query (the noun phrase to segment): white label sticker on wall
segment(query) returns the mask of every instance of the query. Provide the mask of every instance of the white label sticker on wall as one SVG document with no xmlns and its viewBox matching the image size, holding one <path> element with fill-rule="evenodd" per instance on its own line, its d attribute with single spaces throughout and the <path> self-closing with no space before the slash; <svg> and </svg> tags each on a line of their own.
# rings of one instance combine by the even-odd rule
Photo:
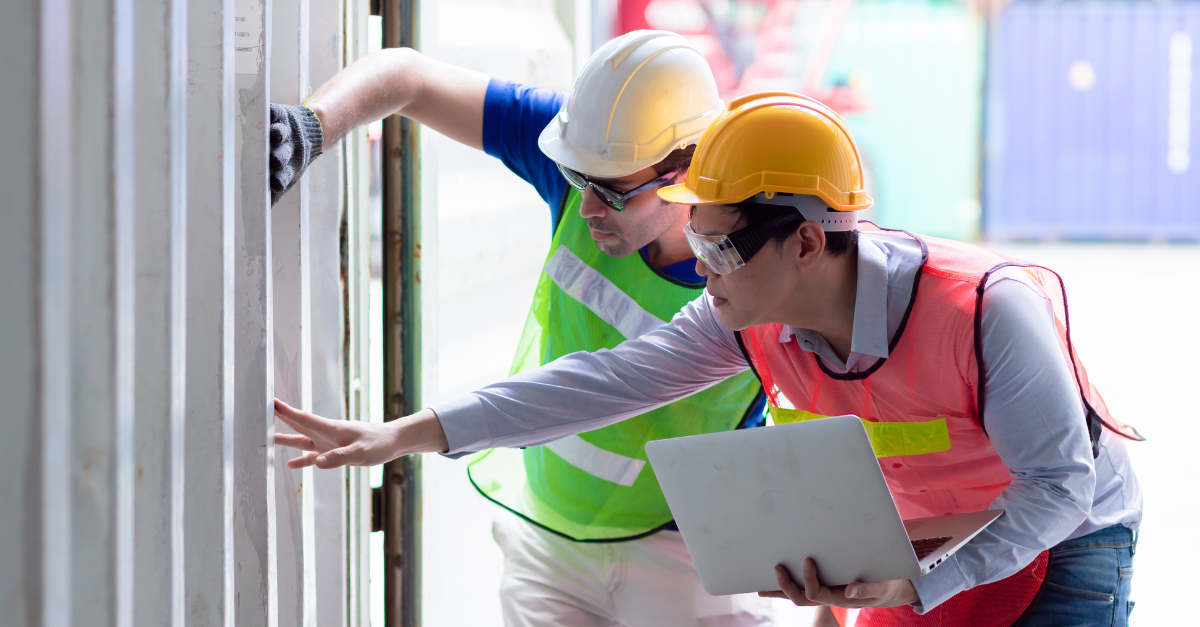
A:
<svg viewBox="0 0 1200 627">
<path fill-rule="evenodd" d="M 258 74 L 261 70 L 260 66 L 263 49 L 263 38 L 264 34 L 263 23 L 264 4 L 262 0 L 236 0 L 236 9 L 234 21 L 235 69 L 236 74 Z"/>
</svg>

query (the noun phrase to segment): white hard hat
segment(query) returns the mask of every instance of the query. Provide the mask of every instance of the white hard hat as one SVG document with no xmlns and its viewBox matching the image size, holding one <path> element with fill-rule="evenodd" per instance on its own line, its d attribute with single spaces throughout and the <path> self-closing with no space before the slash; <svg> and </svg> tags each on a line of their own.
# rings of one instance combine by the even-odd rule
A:
<svg viewBox="0 0 1200 627">
<path fill-rule="evenodd" d="M 626 176 L 662 161 L 672 151 L 695 143 L 708 125 L 725 108 L 719 97 L 714 77 L 703 55 L 680 35 L 666 31 L 637 30 L 609 41 L 592 55 L 577 78 L 568 100 L 539 136 L 539 147 L 549 158 L 569 168 L 590 176 L 609 178 Z"/>
</svg>

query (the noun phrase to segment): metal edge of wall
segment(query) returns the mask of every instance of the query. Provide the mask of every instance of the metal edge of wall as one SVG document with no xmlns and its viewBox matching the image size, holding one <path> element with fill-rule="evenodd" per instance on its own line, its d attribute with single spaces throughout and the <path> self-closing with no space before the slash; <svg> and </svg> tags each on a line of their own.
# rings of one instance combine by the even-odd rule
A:
<svg viewBox="0 0 1200 627">
<path fill-rule="evenodd" d="M 383 206 L 384 392 L 385 420 L 390 421 L 411 414 L 418 405 L 420 352 L 418 322 L 420 307 L 419 276 L 420 250 L 418 129 L 414 123 L 397 114 L 384 119 L 382 192 Z M 389 627 L 414 627 L 420 623 L 420 463 L 420 456 L 401 457 L 385 465 L 383 480 L 385 587 L 385 624 Z M 417 47 L 418 0 L 382 0 L 383 48 Z"/>
</svg>

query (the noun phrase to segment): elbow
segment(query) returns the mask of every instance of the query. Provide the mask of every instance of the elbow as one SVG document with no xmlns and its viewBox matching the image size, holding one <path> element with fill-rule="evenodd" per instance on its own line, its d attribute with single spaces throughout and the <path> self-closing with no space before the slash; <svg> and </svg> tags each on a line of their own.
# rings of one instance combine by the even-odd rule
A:
<svg viewBox="0 0 1200 627">
<path fill-rule="evenodd" d="M 376 79 L 372 92 L 384 100 L 380 103 L 390 110 L 386 115 L 392 113 L 404 114 L 406 109 L 419 101 L 424 90 L 425 73 L 429 58 L 410 47 L 383 48 L 365 57 L 361 60 L 371 64 L 371 73 Z"/>
<path fill-rule="evenodd" d="M 377 62 L 385 65 L 390 68 L 406 66 L 417 62 L 424 57 L 420 52 L 408 47 L 398 47 L 396 48 L 384 48 L 378 51 L 371 53 L 369 57 Z"/>
<path fill-rule="evenodd" d="M 1044 487 L 1049 497 L 1063 504 L 1058 508 L 1063 519 L 1064 526 L 1073 530 L 1086 521 L 1090 514 L 1094 498 L 1096 483 L 1096 475 L 1091 465 L 1082 465 L 1065 469 L 1061 478 L 1051 481 Z"/>
<path fill-rule="evenodd" d="M 1090 515 L 1091 508 L 1094 501 L 1097 477 L 1094 466 L 1089 459 L 1089 463 L 1079 464 L 1071 475 L 1071 479 L 1068 485 L 1069 490 L 1081 513 L 1079 524 Z"/>
</svg>

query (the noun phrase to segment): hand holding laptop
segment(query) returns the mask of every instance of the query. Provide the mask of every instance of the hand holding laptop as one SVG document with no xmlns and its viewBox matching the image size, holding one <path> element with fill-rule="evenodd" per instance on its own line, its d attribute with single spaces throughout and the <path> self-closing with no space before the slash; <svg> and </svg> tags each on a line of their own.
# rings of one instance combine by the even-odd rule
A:
<svg viewBox="0 0 1200 627">
<path fill-rule="evenodd" d="M 932 571 L 1004 512 L 995 510 L 902 520 L 861 419 L 848 415 L 764 428 L 715 433 L 649 442 L 645 450 L 706 591 L 713 596 L 751 592 L 788 599 L 799 605 L 832 605 L 846 607 L 892 607 L 920 601 L 911 580 Z"/>
<path fill-rule="evenodd" d="M 813 606 L 828 605 L 842 607 L 890 607 L 910 604 L 920 600 L 909 578 L 872 583 L 854 583 L 843 586 L 826 587 L 819 584 L 818 569 L 814 561 L 810 558 L 804 560 L 803 571 L 803 588 L 797 585 L 784 565 L 775 565 L 775 574 L 781 590 L 759 593 L 760 597 L 786 598 L 799 606 Z"/>
</svg>

